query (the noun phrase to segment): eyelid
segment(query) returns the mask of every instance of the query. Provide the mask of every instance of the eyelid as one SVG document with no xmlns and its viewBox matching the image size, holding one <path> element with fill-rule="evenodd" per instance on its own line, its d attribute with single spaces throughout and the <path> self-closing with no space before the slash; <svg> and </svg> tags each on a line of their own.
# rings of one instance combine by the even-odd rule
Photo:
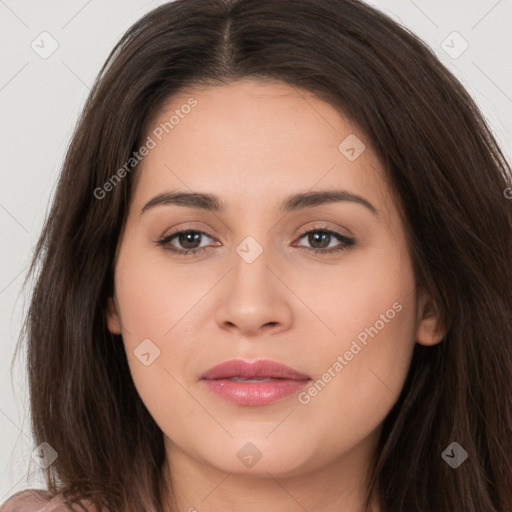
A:
<svg viewBox="0 0 512 512">
<path fill-rule="evenodd" d="M 335 228 L 331 228 L 327 226 L 328 222 L 326 221 L 324 225 L 318 221 L 312 225 L 307 225 L 299 230 L 298 234 L 296 235 L 300 237 L 308 233 L 312 230 L 327 231 L 331 231 L 337 233 L 337 229 L 343 228 L 349 233 L 347 234 L 340 233 L 338 234 L 347 238 L 353 238 L 351 231 L 343 226 L 340 226 Z M 166 230 L 163 235 L 159 237 L 159 239 L 166 238 L 170 236 L 178 234 L 182 232 L 192 231 L 200 233 L 210 237 L 211 238 L 215 238 L 207 232 L 201 229 L 191 225 L 186 225 L 180 228 L 179 228 L 174 231 L 170 230 Z M 171 231 L 169 235 L 165 234 L 167 231 Z"/>
<path fill-rule="evenodd" d="M 327 221 L 324 223 L 317 222 L 312 225 L 307 225 L 299 230 L 299 236 L 302 236 L 307 233 L 313 230 L 314 231 L 318 230 L 319 231 L 328 231 L 336 233 L 346 238 L 353 238 L 352 232 L 343 226 L 339 226 L 332 228 L 326 224 L 330 224 Z M 344 228 L 348 233 L 348 234 L 339 233 L 339 229 Z"/>
<path fill-rule="evenodd" d="M 187 232 L 191 231 L 203 234 L 211 238 L 215 238 L 202 228 L 199 228 L 193 225 L 186 225 L 175 229 L 173 228 L 165 230 L 163 235 L 162 235 L 157 239 L 161 240 L 169 237 L 183 232 Z M 207 227 L 213 231 L 213 229 L 209 226 Z"/>
</svg>

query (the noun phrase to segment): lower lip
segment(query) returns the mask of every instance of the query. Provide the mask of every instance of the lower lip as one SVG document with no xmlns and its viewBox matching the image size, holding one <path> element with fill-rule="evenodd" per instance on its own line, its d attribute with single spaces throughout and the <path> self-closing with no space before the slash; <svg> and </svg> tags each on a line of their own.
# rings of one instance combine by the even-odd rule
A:
<svg viewBox="0 0 512 512">
<path fill-rule="evenodd" d="M 309 382 L 309 380 L 300 380 L 278 379 L 273 381 L 253 382 L 241 382 L 223 379 L 217 380 L 203 380 L 208 390 L 216 394 L 227 401 L 246 406 L 256 406 L 269 404 L 304 388 Z"/>
</svg>

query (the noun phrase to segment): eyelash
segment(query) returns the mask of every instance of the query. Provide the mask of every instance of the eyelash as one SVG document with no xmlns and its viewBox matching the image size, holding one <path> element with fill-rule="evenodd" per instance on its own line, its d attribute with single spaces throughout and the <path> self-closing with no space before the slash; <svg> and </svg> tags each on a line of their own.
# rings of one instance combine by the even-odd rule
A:
<svg viewBox="0 0 512 512">
<path fill-rule="evenodd" d="M 328 249 L 320 249 L 301 247 L 300 248 L 316 254 L 330 254 L 340 252 L 348 249 L 356 245 L 356 240 L 352 238 L 343 235 L 335 231 L 330 230 L 323 226 L 314 226 L 300 233 L 299 240 L 308 234 L 320 232 L 324 234 L 332 235 L 340 240 L 341 246 Z M 203 231 L 188 228 L 183 228 L 185 229 L 178 230 L 156 241 L 156 244 L 171 252 L 182 256 L 186 256 L 192 254 L 196 255 L 205 251 L 208 247 L 202 247 L 194 249 L 179 249 L 169 244 L 171 240 L 181 233 L 197 233 L 212 238 L 209 234 Z"/>
</svg>

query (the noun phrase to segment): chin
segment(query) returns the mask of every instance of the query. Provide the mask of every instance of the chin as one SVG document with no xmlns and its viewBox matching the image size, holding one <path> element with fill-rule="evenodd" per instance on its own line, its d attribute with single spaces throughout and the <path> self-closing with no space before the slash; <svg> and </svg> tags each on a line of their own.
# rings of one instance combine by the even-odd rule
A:
<svg viewBox="0 0 512 512">
<path fill-rule="evenodd" d="M 211 453 L 204 454 L 203 459 L 205 463 L 223 472 L 241 475 L 249 475 L 268 478 L 269 474 L 277 478 L 298 476 L 322 466 L 325 461 L 319 461 L 318 452 L 308 453 L 304 450 L 301 442 L 296 443 L 292 440 L 286 444 L 270 442 L 263 437 L 261 439 L 253 437 L 251 441 L 230 440 L 230 447 L 214 448 Z"/>
</svg>

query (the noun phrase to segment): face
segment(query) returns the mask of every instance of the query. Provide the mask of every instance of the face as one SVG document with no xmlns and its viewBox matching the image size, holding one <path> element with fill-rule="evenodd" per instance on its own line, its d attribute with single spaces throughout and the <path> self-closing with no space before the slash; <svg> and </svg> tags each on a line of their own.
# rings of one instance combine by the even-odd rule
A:
<svg viewBox="0 0 512 512">
<path fill-rule="evenodd" d="M 300 475 L 354 456 L 363 457 L 374 450 L 381 424 L 396 401 L 404 383 L 415 342 L 432 345 L 442 339 L 428 298 L 417 292 L 405 234 L 381 166 L 364 134 L 329 105 L 305 91 L 279 83 L 246 80 L 195 91 L 174 97 L 151 123 L 149 149 L 137 170 L 137 183 L 119 245 L 115 270 L 115 293 L 108 310 L 108 329 L 122 335 L 133 379 L 142 400 L 163 432 L 169 457 L 176 453 L 225 472 L 283 476 Z M 214 195 L 221 208 L 206 208 L 216 201 L 171 198 L 176 193 Z M 234 360 L 242 360 L 210 373 L 217 364 Z M 279 364 L 295 370 L 286 372 Z"/>
</svg>

